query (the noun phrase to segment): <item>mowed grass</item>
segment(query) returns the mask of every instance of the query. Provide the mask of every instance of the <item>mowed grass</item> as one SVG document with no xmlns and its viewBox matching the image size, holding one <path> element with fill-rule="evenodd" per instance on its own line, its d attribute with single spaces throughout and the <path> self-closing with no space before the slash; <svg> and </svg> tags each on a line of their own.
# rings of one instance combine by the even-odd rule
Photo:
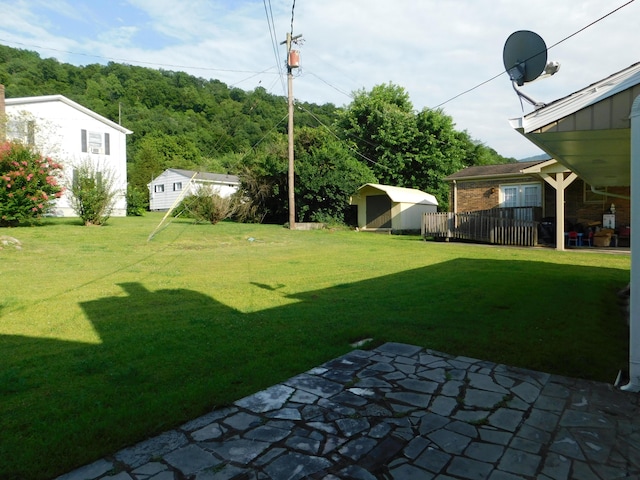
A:
<svg viewBox="0 0 640 480">
<path fill-rule="evenodd" d="M 616 292 L 629 282 L 630 257 L 622 255 L 425 242 L 418 237 L 364 234 L 351 231 L 291 231 L 279 226 L 226 223 L 210 226 L 177 219 L 147 240 L 163 216 L 151 214 L 141 218 L 114 218 L 104 227 L 84 227 L 68 219 L 46 220 L 42 226 L 0 230 L 22 242 L 22 249 L 0 249 L 0 479 L 49 479 L 286 379 L 350 350 L 350 342 L 369 337 L 377 344 L 388 341 L 409 343 L 456 355 L 462 355 L 559 374 L 612 382 L 628 360 L 628 331 L 618 310 Z"/>
</svg>

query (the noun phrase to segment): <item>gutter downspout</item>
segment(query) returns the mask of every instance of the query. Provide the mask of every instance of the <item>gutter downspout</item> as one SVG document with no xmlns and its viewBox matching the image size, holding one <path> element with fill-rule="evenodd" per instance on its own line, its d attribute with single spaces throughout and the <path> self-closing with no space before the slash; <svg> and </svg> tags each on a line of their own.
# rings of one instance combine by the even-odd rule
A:
<svg viewBox="0 0 640 480">
<path fill-rule="evenodd" d="M 630 294 L 629 341 L 629 383 L 621 387 L 621 391 L 640 392 L 640 255 L 640 235 L 631 235 L 631 271 Z M 640 232 L 640 194 L 633 195 L 635 188 L 640 189 L 640 95 L 634 99 L 631 111 L 630 118 L 631 155 L 630 159 L 631 167 L 631 219 L 632 231 Z"/>
<path fill-rule="evenodd" d="M 454 199 L 453 212 L 453 225 L 450 224 L 449 232 L 447 232 L 448 238 L 453 237 L 453 232 L 457 231 L 457 226 L 458 228 L 457 222 L 458 200 L 457 180 L 453 180 Z"/>
<path fill-rule="evenodd" d="M 609 193 L 605 191 L 599 190 L 598 190 L 593 186 L 591 186 L 591 192 L 598 195 L 606 196 L 614 198 L 619 198 L 629 200 L 632 198 L 629 196 L 618 194 Z"/>
<path fill-rule="evenodd" d="M 455 179 L 452 181 L 453 187 L 453 210 L 452 210 L 454 214 L 457 213 L 458 196 L 457 187 L 457 182 Z"/>
</svg>

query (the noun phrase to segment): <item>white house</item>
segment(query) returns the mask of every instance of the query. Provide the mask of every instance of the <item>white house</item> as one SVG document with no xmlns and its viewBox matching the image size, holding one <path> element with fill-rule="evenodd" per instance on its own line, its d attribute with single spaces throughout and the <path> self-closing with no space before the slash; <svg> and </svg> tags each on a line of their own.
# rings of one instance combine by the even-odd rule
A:
<svg viewBox="0 0 640 480">
<path fill-rule="evenodd" d="M 423 214 L 429 212 L 437 212 L 437 199 L 432 195 L 420 190 L 408 188 L 377 184 L 365 184 L 359 188 L 357 194 L 351 197 L 350 204 L 358 206 L 358 227 L 363 230 L 388 230 L 392 232 L 419 231 L 421 227 Z"/>
<path fill-rule="evenodd" d="M 117 192 L 112 216 L 126 216 L 126 187 L 127 183 L 126 164 L 126 137 L 131 131 L 85 107 L 61 95 L 41 96 L 5 99 L 5 111 L 7 118 L 6 136 L 10 140 L 18 140 L 36 147 L 41 154 L 49 156 L 63 165 L 61 184 L 68 184 L 73 175 L 74 167 L 88 162 L 96 167 L 96 171 L 113 175 Z M 69 203 L 68 194 L 56 200 L 55 214 L 61 216 L 76 216 Z"/>
<path fill-rule="evenodd" d="M 213 192 L 221 197 L 226 198 L 237 192 L 240 186 L 240 180 L 237 176 L 224 174 L 220 174 L 179 169 L 167 169 L 148 184 L 150 203 L 150 210 L 168 210 L 173 206 L 177 199 L 194 194 L 203 186 L 208 186 L 212 188 Z"/>
</svg>

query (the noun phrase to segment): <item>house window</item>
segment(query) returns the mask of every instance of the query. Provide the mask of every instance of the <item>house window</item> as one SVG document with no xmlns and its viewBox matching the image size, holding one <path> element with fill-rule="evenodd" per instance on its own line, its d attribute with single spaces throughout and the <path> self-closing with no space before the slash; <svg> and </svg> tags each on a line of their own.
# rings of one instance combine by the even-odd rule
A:
<svg viewBox="0 0 640 480">
<path fill-rule="evenodd" d="M 182 189 L 182 182 L 177 182 L 173 183 L 173 191 L 181 191 Z"/>
<path fill-rule="evenodd" d="M 154 192 L 157 193 L 163 193 L 164 191 L 164 184 L 156 184 L 154 187 Z"/>
<path fill-rule="evenodd" d="M 504 208 L 523 207 L 538 207 L 542 205 L 541 191 L 541 187 L 539 183 L 533 183 L 529 184 L 520 184 L 502 185 L 500 188 L 500 207 Z"/>
<path fill-rule="evenodd" d="M 72 172 L 72 184 L 74 188 L 78 188 L 80 186 L 79 183 L 82 179 L 82 189 L 89 185 L 86 185 L 87 181 L 91 180 L 90 176 L 87 176 L 81 179 L 81 172 L 77 169 L 74 168 Z M 102 188 L 103 174 L 101 171 L 95 171 L 95 177 L 93 178 L 94 184 L 97 188 Z M 85 172 L 84 175 L 91 175 Z"/>
<path fill-rule="evenodd" d="M 98 154 L 103 154 L 110 155 L 110 136 L 108 133 L 104 133 L 82 129 L 81 132 L 81 151 L 85 153 Z"/>
<path fill-rule="evenodd" d="M 35 120 L 19 119 L 10 119 L 7 123 L 7 138 L 18 141 L 26 145 L 35 146 Z"/>
</svg>

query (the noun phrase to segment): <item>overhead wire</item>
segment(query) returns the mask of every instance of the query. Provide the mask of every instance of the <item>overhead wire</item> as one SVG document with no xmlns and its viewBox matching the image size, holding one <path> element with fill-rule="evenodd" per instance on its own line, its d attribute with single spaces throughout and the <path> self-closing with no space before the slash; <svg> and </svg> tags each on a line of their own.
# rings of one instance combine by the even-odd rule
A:
<svg viewBox="0 0 640 480">
<path fill-rule="evenodd" d="M 307 113 L 319 123 L 323 127 L 337 139 L 345 144 L 346 147 L 358 156 L 371 163 L 387 170 L 391 170 L 391 168 L 376 161 L 359 152 L 355 148 L 348 144 L 341 138 L 328 126 L 323 122 L 312 112 L 302 106 L 302 104 L 296 104 L 297 107 Z M 373 146 L 377 146 L 376 145 L 364 139 L 360 139 L 360 140 Z"/>
<path fill-rule="evenodd" d="M 207 67 L 202 67 L 189 65 L 171 64 L 138 60 L 132 59 L 127 59 L 97 55 L 52 48 L 34 44 L 29 44 L 12 40 L 9 40 L 0 38 L 0 42 L 4 44 L 13 44 L 22 46 L 72 55 L 81 56 L 122 63 L 130 65 L 136 64 L 153 66 L 158 67 L 164 67 L 187 70 L 197 70 L 232 73 L 249 73 L 254 74 L 267 73 L 268 69 L 263 71 L 231 69 L 226 69 Z"/>
<path fill-rule="evenodd" d="M 344 95 L 352 99 L 354 98 L 354 95 L 346 92 L 325 80 L 316 74 L 305 69 L 302 73 L 303 75 L 307 74 L 311 75 L 315 77 L 319 80 L 324 83 L 331 88 Z"/>
<path fill-rule="evenodd" d="M 602 16 L 576 31 L 550 46 L 545 50 L 549 50 L 557 46 L 580 33 L 608 17 L 634 2 L 636 0 L 630 0 L 618 7 Z M 431 108 L 433 109 L 437 109 L 450 102 L 487 84 L 501 76 L 505 73 L 508 73 L 507 68 L 499 73 L 488 79 L 448 99 Z M 537 52 L 535 55 L 523 60 L 525 62 L 544 52 Z"/>
<path fill-rule="evenodd" d="M 284 74 L 281 60 L 278 54 L 278 47 L 279 43 L 277 37 L 274 20 L 273 19 L 273 13 L 270 0 L 263 0 L 264 7 L 270 34 L 271 41 L 278 73 L 280 79 L 283 92 L 286 97 L 286 87 L 284 79 Z"/>
</svg>

